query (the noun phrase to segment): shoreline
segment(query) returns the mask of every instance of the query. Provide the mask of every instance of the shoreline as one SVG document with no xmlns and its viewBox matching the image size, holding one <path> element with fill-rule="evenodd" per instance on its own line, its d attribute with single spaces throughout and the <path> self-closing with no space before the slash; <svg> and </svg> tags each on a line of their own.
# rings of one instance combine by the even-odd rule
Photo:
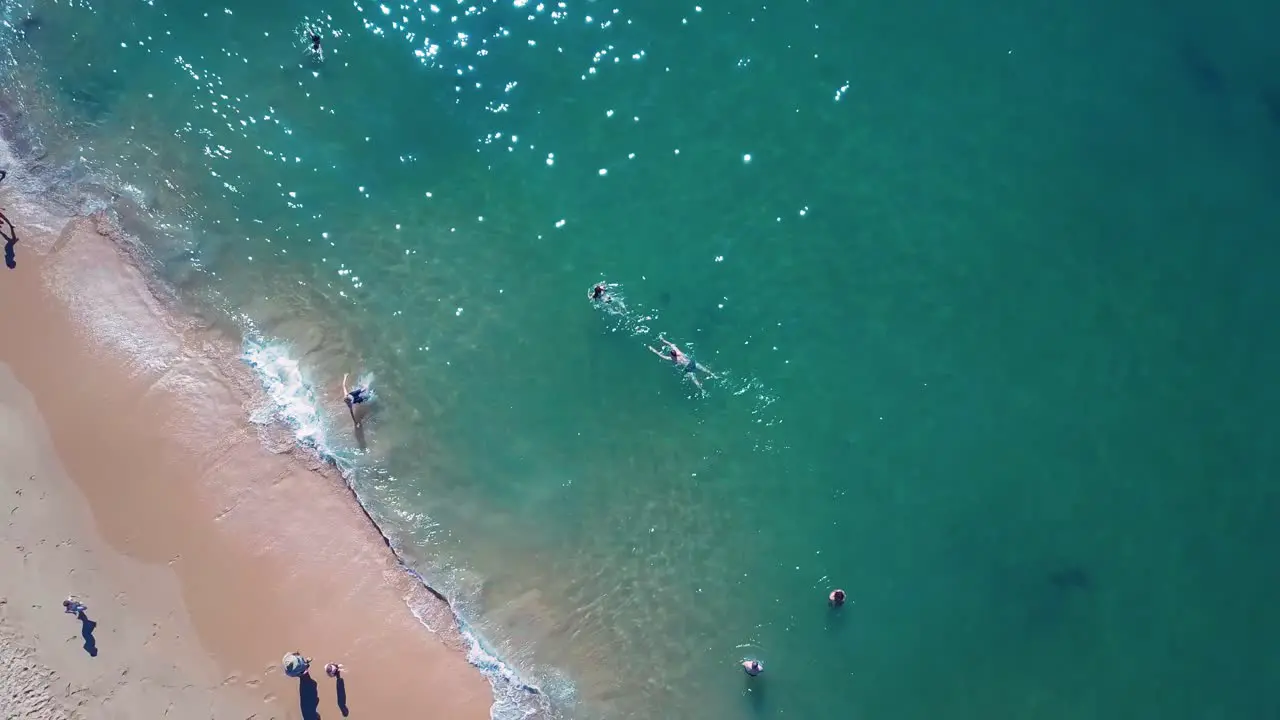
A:
<svg viewBox="0 0 1280 720">
<path fill-rule="evenodd" d="M 303 717 L 298 687 L 279 670 L 279 655 L 298 648 L 317 662 L 343 661 L 352 692 L 351 709 L 363 717 L 385 717 L 428 702 L 438 717 L 488 717 L 495 698 L 488 679 L 467 661 L 467 640 L 446 600 L 405 567 L 387 538 L 334 467 L 296 445 L 292 436 L 276 424 L 252 425 L 244 409 L 263 403 L 263 393 L 229 337 L 166 314 L 151 282 L 120 244 L 128 241 L 104 213 L 87 219 L 41 206 L 39 198 L 19 197 L 12 186 L 0 186 L 0 196 L 19 232 L 17 269 L 0 274 L 0 307 L 23 309 L 2 314 L 0 330 L 9 339 L 0 356 L 31 395 L 49 430 L 55 455 L 88 505 L 105 552 L 170 568 L 185 601 L 171 613 L 189 614 L 197 637 L 184 652 L 212 660 L 226 677 L 216 692 L 264 701 L 271 717 Z M 86 598 L 93 619 L 95 610 L 109 608 L 104 598 Z"/>
</svg>

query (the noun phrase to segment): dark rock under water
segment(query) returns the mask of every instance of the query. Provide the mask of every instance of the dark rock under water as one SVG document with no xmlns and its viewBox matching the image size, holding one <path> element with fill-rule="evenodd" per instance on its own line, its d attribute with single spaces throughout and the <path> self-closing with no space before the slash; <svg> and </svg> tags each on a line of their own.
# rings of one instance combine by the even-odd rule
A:
<svg viewBox="0 0 1280 720">
<path fill-rule="evenodd" d="M 73 89 L 66 95 L 73 105 L 85 119 L 92 123 L 96 123 L 102 119 L 110 112 L 112 105 L 111 93 L 78 89 Z"/>
<path fill-rule="evenodd" d="M 1229 90 L 1226 74 L 1199 45 L 1185 39 L 1179 43 L 1177 53 L 1182 72 L 1196 92 L 1211 96 L 1225 96 Z"/>
<path fill-rule="evenodd" d="M 1260 92 L 1259 97 L 1268 116 L 1273 125 L 1280 130 L 1280 88 L 1273 87 L 1269 88 L 1265 88 Z"/>
<path fill-rule="evenodd" d="M 1092 588 L 1092 580 L 1090 575 L 1082 568 L 1075 566 L 1066 566 L 1050 573 L 1048 577 L 1051 584 L 1060 591 L 1067 592 L 1077 590 L 1088 590 Z"/>
<path fill-rule="evenodd" d="M 43 20 L 37 15 L 30 15 L 16 22 L 16 27 L 24 40 L 27 40 L 31 34 L 43 28 Z"/>
</svg>

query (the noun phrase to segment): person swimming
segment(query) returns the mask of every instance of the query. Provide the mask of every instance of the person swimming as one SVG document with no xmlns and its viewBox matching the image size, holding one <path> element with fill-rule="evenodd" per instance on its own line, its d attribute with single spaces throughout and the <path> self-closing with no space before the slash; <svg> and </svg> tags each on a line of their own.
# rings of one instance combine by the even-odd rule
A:
<svg viewBox="0 0 1280 720">
<path fill-rule="evenodd" d="M 696 373 L 700 372 L 712 379 L 719 377 L 705 366 L 698 363 L 672 343 L 659 336 L 659 341 L 665 346 L 665 351 L 649 346 L 648 347 L 653 353 L 671 362 L 678 368 L 702 391 L 703 386 Z"/>
<path fill-rule="evenodd" d="M 322 43 L 323 38 L 319 30 L 308 28 L 305 31 L 306 35 L 306 39 L 309 44 L 308 50 L 318 61 L 323 62 L 324 58 Z"/>
<path fill-rule="evenodd" d="M 591 286 L 588 292 L 588 299 L 592 304 L 608 313 L 615 315 L 622 315 L 626 313 L 627 309 L 623 299 L 614 293 L 620 286 L 616 283 L 611 283 L 600 281 Z"/>
<path fill-rule="evenodd" d="M 348 374 L 344 373 L 343 384 L 344 401 L 348 408 L 354 423 L 357 428 L 361 426 L 361 421 L 356 418 L 354 406 L 360 404 L 370 401 L 373 397 L 372 391 L 367 387 L 359 385 L 349 390 L 347 384 Z"/>
<path fill-rule="evenodd" d="M 615 302 L 615 297 L 607 291 L 612 287 L 616 287 L 616 285 L 612 286 L 604 282 L 599 282 L 593 286 L 589 293 L 589 299 L 593 302 L 598 302 L 612 304 Z"/>
<path fill-rule="evenodd" d="M 753 659 L 743 660 L 741 664 L 748 675 L 754 677 L 760 675 L 764 670 L 764 666 L 760 661 Z"/>
<path fill-rule="evenodd" d="M 844 590 L 836 588 L 829 595 L 829 605 L 834 608 L 842 606 L 847 598 Z"/>
</svg>

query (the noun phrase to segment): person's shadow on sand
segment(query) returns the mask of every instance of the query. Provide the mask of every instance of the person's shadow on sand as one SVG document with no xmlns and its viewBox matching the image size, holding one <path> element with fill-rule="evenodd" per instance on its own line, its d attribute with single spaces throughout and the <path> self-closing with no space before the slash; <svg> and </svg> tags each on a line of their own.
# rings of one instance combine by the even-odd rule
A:
<svg viewBox="0 0 1280 720">
<path fill-rule="evenodd" d="M 15 246 L 18 241 L 16 230 L 10 220 L 0 211 L 0 239 L 5 240 L 4 251 L 4 258 L 6 266 L 10 269 L 16 269 L 16 261 Z"/>
<path fill-rule="evenodd" d="M 339 675 L 336 681 L 337 703 L 343 717 L 349 716 L 349 709 L 347 703 L 347 695 L 346 691 L 345 680 Z"/>
<path fill-rule="evenodd" d="M 92 657 L 96 657 L 98 653 L 96 642 L 93 634 L 97 624 L 96 622 L 89 619 L 82 610 L 77 616 L 81 623 L 81 632 L 84 639 L 84 650 Z"/>
<path fill-rule="evenodd" d="M 321 720 L 321 716 L 318 710 L 319 700 L 318 688 L 315 680 L 310 677 L 309 673 L 305 673 L 299 677 L 299 697 L 301 714 L 304 720 Z"/>
<path fill-rule="evenodd" d="M 16 230 L 10 220 L 0 211 L 0 239 L 5 239 L 4 254 L 5 265 L 10 269 L 16 269 L 16 261 L 15 246 L 18 241 Z M 0 169 L 0 181 L 3 181 L 7 175 L 6 171 Z"/>
</svg>

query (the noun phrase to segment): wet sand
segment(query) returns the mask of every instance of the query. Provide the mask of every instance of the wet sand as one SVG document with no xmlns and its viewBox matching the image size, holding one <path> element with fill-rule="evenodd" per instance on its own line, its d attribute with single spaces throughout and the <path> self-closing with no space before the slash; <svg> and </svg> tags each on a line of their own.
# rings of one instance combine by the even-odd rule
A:
<svg viewBox="0 0 1280 720">
<path fill-rule="evenodd" d="M 120 248 L 128 245 L 108 219 L 61 216 L 0 186 L 0 204 L 18 227 L 17 268 L 0 268 L 0 494 L 4 498 L 0 580 L 0 710 L 23 717 L 404 718 L 488 718 L 493 695 L 487 681 L 467 663 L 449 608 L 402 570 L 337 473 L 295 447 L 288 430 L 245 420 L 261 398 L 249 372 L 235 360 L 238 348 L 224 333 L 173 316 Z M 314 659 L 313 682 L 287 679 L 279 668 L 281 654 L 295 649 Z M 69 593 L 88 604 L 97 656 L 87 653 L 82 623 L 60 607 Z M 335 682 L 321 670 L 330 660 L 345 664 L 345 711 Z"/>
</svg>

